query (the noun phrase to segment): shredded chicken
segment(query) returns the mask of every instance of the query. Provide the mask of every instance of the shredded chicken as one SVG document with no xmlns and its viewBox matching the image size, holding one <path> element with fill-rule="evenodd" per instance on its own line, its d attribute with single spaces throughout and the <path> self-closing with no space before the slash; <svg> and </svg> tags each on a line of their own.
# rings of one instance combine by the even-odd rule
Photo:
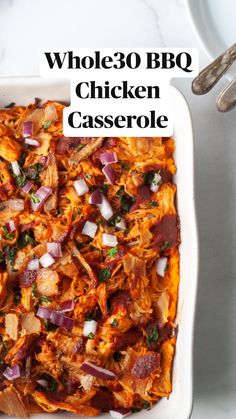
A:
<svg viewBox="0 0 236 419">
<path fill-rule="evenodd" d="M 24 417 L 34 413 L 64 411 L 91 416 L 104 412 L 121 408 L 138 409 L 151 406 L 163 397 L 168 397 L 172 390 L 171 376 L 176 337 L 174 331 L 179 279 L 179 252 L 180 232 L 176 204 L 176 186 L 172 180 L 176 170 L 174 159 L 175 141 L 171 138 L 152 137 L 148 138 L 108 137 L 104 138 L 64 137 L 62 122 L 64 104 L 50 101 L 43 103 L 36 99 L 34 104 L 0 109 L 0 351 L 1 358 L 0 379 L 0 411 L 13 416 Z M 25 130 L 38 147 L 28 146 L 25 141 Z M 114 176 L 109 178 L 109 168 Z"/>
</svg>

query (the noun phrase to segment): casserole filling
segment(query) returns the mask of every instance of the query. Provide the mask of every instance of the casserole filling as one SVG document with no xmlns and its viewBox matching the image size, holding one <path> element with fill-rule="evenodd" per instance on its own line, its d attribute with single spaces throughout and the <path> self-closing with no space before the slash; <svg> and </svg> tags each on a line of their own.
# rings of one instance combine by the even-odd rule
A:
<svg viewBox="0 0 236 419">
<path fill-rule="evenodd" d="M 26 417 L 31 413 L 63 410 L 86 415 L 95 415 L 108 411 L 115 417 L 123 417 L 130 413 L 149 408 L 162 397 L 168 397 L 172 390 L 171 375 L 176 336 L 174 328 L 179 280 L 179 221 L 175 204 L 176 187 L 172 178 L 176 171 L 173 155 L 175 144 L 172 138 L 102 138 L 64 137 L 62 133 L 62 120 L 63 104 L 48 101 L 42 104 L 38 100 L 26 107 L 10 104 L 10 108 L 0 109 L 0 411 L 13 416 Z"/>
</svg>

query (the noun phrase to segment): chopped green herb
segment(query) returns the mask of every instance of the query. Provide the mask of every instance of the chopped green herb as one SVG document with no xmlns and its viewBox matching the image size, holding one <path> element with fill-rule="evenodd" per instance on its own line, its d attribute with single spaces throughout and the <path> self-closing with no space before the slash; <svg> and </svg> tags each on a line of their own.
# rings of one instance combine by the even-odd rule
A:
<svg viewBox="0 0 236 419">
<path fill-rule="evenodd" d="M 113 356 L 113 357 L 116 362 L 120 362 L 122 356 L 120 352 L 118 351 L 116 351 Z"/>
<path fill-rule="evenodd" d="M 155 216 L 151 213 L 150 212 L 147 216 L 148 219 L 150 219 L 154 217 Z"/>
<path fill-rule="evenodd" d="M 91 179 L 92 175 L 88 173 L 86 173 L 85 176 L 86 179 Z"/>
<path fill-rule="evenodd" d="M 52 122 L 53 121 L 45 121 L 43 125 L 43 128 L 46 129 L 50 127 Z"/>
<path fill-rule="evenodd" d="M 36 285 L 37 284 L 33 283 L 31 289 L 32 287 L 32 292 L 33 296 L 37 298 L 38 296 L 38 292 L 36 290 Z"/>
<path fill-rule="evenodd" d="M 95 336 L 91 331 L 88 335 L 89 340 L 90 339 L 94 339 L 94 335 Z"/>
<path fill-rule="evenodd" d="M 154 201 L 152 201 L 149 203 L 149 207 L 151 208 L 154 207 L 158 207 L 159 206 L 158 202 Z"/>
<path fill-rule="evenodd" d="M 19 290 L 18 290 L 14 292 L 14 304 L 17 305 L 18 305 L 21 298 L 21 295 Z"/>
<path fill-rule="evenodd" d="M 3 263 L 5 260 L 3 252 L 0 252 L 0 263 Z"/>
<path fill-rule="evenodd" d="M 11 266 L 15 265 L 14 264 L 15 257 L 17 252 L 17 248 L 15 247 L 5 246 L 4 249 L 5 256 L 8 261 L 9 261 Z"/>
<path fill-rule="evenodd" d="M 164 270 L 164 273 L 166 273 L 169 267 L 169 265 L 167 263 L 166 266 Z"/>
<path fill-rule="evenodd" d="M 28 179 L 35 180 L 35 181 L 39 181 L 39 173 L 43 171 L 44 167 L 41 163 L 37 163 L 33 165 L 28 167 L 26 175 Z"/>
<path fill-rule="evenodd" d="M 143 404 L 143 408 L 146 409 L 150 409 L 151 406 L 149 402 L 148 401 L 144 401 Z"/>
<path fill-rule="evenodd" d="M 20 249 L 24 247 L 28 244 L 30 244 L 34 246 L 36 245 L 36 242 L 34 238 L 34 234 L 32 230 L 30 229 L 28 229 L 24 232 L 19 234 L 17 242 L 17 247 Z"/>
<path fill-rule="evenodd" d="M 80 242 L 76 244 L 76 248 L 79 250 L 83 249 L 84 246 L 82 242 Z"/>
<path fill-rule="evenodd" d="M 155 172 L 151 171 L 143 173 L 143 179 L 145 183 L 150 184 L 152 183 Z"/>
<path fill-rule="evenodd" d="M 25 185 L 26 181 L 26 176 L 22 171 L 21 175 L 18 176 L 14 175 L 14 179 L 17 186 L 19 187 L 23 187 Z"/>
<path fill-rule="evenodd" d="M 15 102 L 12 102 L 7 105 L 3 107 L 5 108 L 9 109 L 7 108 L 13 108 L 11 107 L 15 106 Z"/>
<path fill-rule="evenodd" d="M 105 269 L 100 270 L 100 273 L 99 271 L 98 277 L 101 282 L 105 282 L 108 281 L 109 277 L 110 279 L 111 274 L 110 270 L 107 268 L 103 268 Z"/>
<path fill-rule="evenodd" d="M 41 295 L 43 296 L 40 296 L 39 300 L 41 301 L 39 302 L 43 302 L 50 303 L 51 302 L 49 298 L 45 296 Z"/>
<path fill-rule="evenodd" d="M 124 186 L 122 186 L 118 191 L 116 194 L 120 200 L 121 206 L 122 211 L 124 212 L 128 212 L 130 209 L 134 201 L 134 198 L 125 193 L 124 188 Z"/>
<path fill-rule="evenodd" d="M 15 233 L 13 232 L 9 232 L 5 234 L 4 237 L 6 240 L 13 240 L 15 236 Z"/>
<path fill-rule="evenodd" d="M 166 248 L 171 247 L 172 243 L 167 241 L 160 247 L 161 252 L 162 251 L 166 249 Z"/>
<path fill-rule="evenodd" d="M 141 411 L 143 409 L 139 408 L 134 407 L 134 408 L 131 409 L 132 413 L 136 413 Z"/>
<path fill-rule="evenodd" d="M 79 151 L 83 149 L 86 145 L 86 144 L 81 143 L 79 144 L 78 145 L 76 148 L 77 151 Z"/>
<path fill-rule="evenodd" d="M 118 325 L 118 320 L 117 319 L 113 319 L 111 323 L 112 328 L 113 327 L 117 327 Z"/>
<path fill-rule="evenodd" d="M 114 248 L 109 249 L 107 253 L 109 256 L 116 256 L 118 252 L 118 247 L 114 247 Z"/>
<path fill-rule="evenodd" d="M 43 374 L 41 378 L 44 380 L 46 380 L 48 384 L 46 388 L 47 391 L 53 392 L 57 391 L 58 386 L 57 382 L 53 376 L 49 374 Z"/>
<path fill-rule="evenodd" d="M 32 202 L 36 204 L 40 202 L 40 200 L 36 195 L 32 193 L 31 195 L 30 193 L 30 198 Z"/>
<path fill-rule="evenodd" d="M 113 217 L 108 221 L 108 225 L 111 227 L 115 227 L 117 223 L 119 223 L 121 221 L 121 217 L 118 215 L 113 215 Z"/>
<path fill-rule="evenodd" d="M 130 168 L 130 164 L 124 161 L 120 161 L 121 167 L 125 170 L 129 170 Z"/>
<path fill-rule="evenodd" d="M 159 335 L 157 328 L 156 326 L 155 328 L 153 328 L 151 332 L 147 337 L 146 339 L 147 343 L 147 344 L 151 344 L 153 342 L 157 342 Z"/>
<path fill-rule="evenodd" d="M 50 323 L 48 319 L 45 319 L 44 322 L 45 327 L 47 331 L 50 331 L 55 332 L 57 329 L 58 328 L 54 325 Z"/>
<path fill-rule="evenodd" d="M 109 185 L 105 184 L 104 184 L 100 187 L 100 191 L 104 193 L 106 193 L 108 189 Z"/>
</svg>

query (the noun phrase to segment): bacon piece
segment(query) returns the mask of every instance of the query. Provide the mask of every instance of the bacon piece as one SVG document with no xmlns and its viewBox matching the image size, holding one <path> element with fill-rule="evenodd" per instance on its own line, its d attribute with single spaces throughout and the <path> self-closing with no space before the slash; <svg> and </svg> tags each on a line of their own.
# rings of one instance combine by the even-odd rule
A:
<svg viewBox="0 0 236 419">
<path fill-rule="evenodd" d="M 63 136 L 59 138 L 56 144 L 56 153 L 61 154 L 65 154 L 69 152 L 69 150 L 75 148 L 79 143 L 80 145 L 82 137 L 67 137 Z"/>
<path fill-rule="evenodd" d="M 117 350 L 122 350 L 128 347 L 128 346 L 132 346 L 135 345 L 138 340 L 142 335 L 141 331 L 140 331 L 136 328 L 132 328 L 130 329 L 121 335 L 115 338 L 115 342 L 114 349 Z"/>
<path fill-rule="evenodd" d="M 12 417 L 12 416 L 20 418 L 26 418 L 28 417 L 28 413 L 20 395 L 20 394 L 12 384 L 5 389 L 6 390 L 0 391 L 0 411 L 1 411 L 7 414 Z"/>
<path fill-rule="evenodd" d="M 131 206 L 130 211 L 133 211 L 139 208 L 140 205 L 147 202 L 151 200 L 151 194 L 149 186 L 145 184 L 141 184 L 143 185 L 138 186 L 137 191 L 137 195 L 134 204 Z"/>
<path fill-rule="evenodd" d="M 121 310 L 127 309 L 127 308 L 131 302 L 131 298 L 128 292 L 123 290 L 119 290 L 112 294 L 109 300 L 109 304 L 111 308 L 111 313 L 113 313 L 113 314 Z"/>
<path fill-rule="evenodd" d="M 142 379 L 147 377 L 156 369 L 160 367 L 160 354 L 159 354 L 155 352 L 150 352 L 146 354 L 139 356 L 134 363 L 131 372 L 132 376 L 138 378 Z"/>
<path fill-rule="evenodd" d="M 180 232 L 179 219 L 176 214 L 168 214 L 163 217 L 159 222 L 152 227 L 151 231 L 153 235 L 153 248 L 160 253 L 168 254 L 169 249 L 174 247 L 179 244 L 180 240 Z"/>
<path fill-rule="evenodd" d="M 90 403 L 92 407 L 100 409 L 103 412 L 107 412 L 112 409 L 113 405 L 113 398 L 111 392 L 106 391 L 98 390 L 91 400 Z"/>
</svg>

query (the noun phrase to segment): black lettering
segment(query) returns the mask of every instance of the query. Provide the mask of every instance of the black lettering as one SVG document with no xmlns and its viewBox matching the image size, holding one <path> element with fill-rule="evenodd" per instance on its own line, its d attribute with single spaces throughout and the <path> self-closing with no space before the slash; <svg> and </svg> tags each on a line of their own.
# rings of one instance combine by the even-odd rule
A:
<svg viewBox="0 0 236 419">
<path fill-rule="evenodd" d="M 79 123 L 76 127 L 75 124 L 74 120 L 76 113 L 80 118 L 81 116 L 81 112 L 76 111 L 71 113 L 70 114 L 68 117 L 68 123 L 70 127 L 75 128 L 79 128 L 81 127 L 81 123 Z"/>
<path fill-rule="evenodd" d="M 61 54 L 62 53 L 56 52 L 52 53 L 50 52 L 46 52 L 43 54 L 45 54 L 48 64 L 51 70 L 56 64 L 58 68 L 61 69 L 64 62 L 65 58 L 67 54 L 67 52 L 65 52 L 63 53 L 64 57 L 62 59 Z M 54 56 L 54 60 L 53 58 L 52 56 Z"/>
<path fill-rule="evenodd" d="M 176 58 L 176 62 L 177 66 L 183 70 L 184 71 L 190 73 L 188 72 L 192 72 L 192 70 L 188 68 L 192 63 L 192 58 L 190 54 L 185 52 L 181 52 L 183 53 L 179 53 Z M 184 56 L 186 63 L 185 67 L 183 67 L 182 58 Z"/>
</svg>

